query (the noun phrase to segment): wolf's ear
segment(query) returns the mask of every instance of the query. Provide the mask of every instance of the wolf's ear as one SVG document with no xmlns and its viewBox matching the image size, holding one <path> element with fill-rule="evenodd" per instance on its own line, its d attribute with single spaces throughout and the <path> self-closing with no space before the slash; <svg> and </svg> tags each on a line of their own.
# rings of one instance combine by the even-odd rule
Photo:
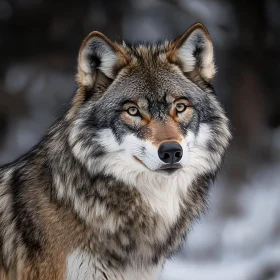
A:
<svg viewBox="0 0 280 280">
<path fill-rule="evenodd" d="M 126 55 L 121 49 L 118 44 L 111 42 L 106 36 L 99 32 L 95 31 L 89 34 L 84 40 L 79 51 L 77 80 L 79 84 L 90 88 L 94 87 L 98 83 L 100 78 L 102 85 L 106 78 L 112 81 L 116 76 L 119 70 L 126 64 L 127 64 L 129 59 Z"/>
<path fill-rule="evenodd" d="M 215 74 L 215 67 L 214 60 L 213 45 L 208 32 L 206 28 L 200 23 L 198 23 L 193 25 L 182 35 L 172 42 L 171 47 L 167 54 L 168 59 L 172 62 L 178 64 L 181 68 L 183 72 L 187 73 L 195 71 L 206 81 L 211 81 Z"/>
</svg>

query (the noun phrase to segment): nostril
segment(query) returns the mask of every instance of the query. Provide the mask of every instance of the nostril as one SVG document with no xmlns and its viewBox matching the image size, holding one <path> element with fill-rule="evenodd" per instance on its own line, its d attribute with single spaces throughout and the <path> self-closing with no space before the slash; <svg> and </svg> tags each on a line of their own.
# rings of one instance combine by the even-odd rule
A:
<svg viewBox="0 0 280 280">
<path fill-rule="evenodd" d="M 180 157 L 181 159 L 182 155 L 182 152 L 179 152 L 179 151 L 175 153 L 175 157 L 179 158 Z"/>
<path fill-rule="evenodd" d="M 170 157 L 169 153 L 164 153 L 161 157 L 161 159 L 168 159 Z"/>
</svg>

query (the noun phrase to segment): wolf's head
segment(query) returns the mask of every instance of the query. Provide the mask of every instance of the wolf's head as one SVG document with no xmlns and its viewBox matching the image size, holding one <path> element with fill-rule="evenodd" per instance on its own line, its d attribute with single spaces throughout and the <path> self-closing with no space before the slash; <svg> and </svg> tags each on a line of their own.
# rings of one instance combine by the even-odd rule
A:
<svg viewBox="0 0 280 280">
<path fill-rule="evenodd" d="M 135 45 L 117 44 L 112 42 L 102 34 L 98 32 L 91 32 L 83 42 L 79 54 L 77 79 L 79 88 L 67 117 L 72 122 L 69 139 L 69 143 L 75 156 L 92 173 L 104 172 L 135 183 L 141 174 L 150 178 L 180 178 L 187 177 L 191 179 L 200 174 L 215 174 L 220 164 L 230 137 L 228 122 L 223 110 L 215 97 L 211 83 L 215 73 L 213 46 L 209 35 L 203 24 L 195 24 L 174 41 L 148 45 L 142 44 Z"/>
</svg>

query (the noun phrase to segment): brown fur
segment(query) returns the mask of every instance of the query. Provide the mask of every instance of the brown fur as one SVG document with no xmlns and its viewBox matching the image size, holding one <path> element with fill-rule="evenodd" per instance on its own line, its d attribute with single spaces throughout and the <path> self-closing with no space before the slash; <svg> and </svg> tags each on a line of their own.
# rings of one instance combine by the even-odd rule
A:
<svg viewBox="0 0 280 280">
<path fill-rule="evenodd" d="M 149 126 L 151 130 L 151 141 L 154 145 L 158 147 L 163 141 L 174 141 L 181 142 L 182 138 L 182 136 L 179 131 L 178 128 L 175 122 L 170 120 L 165 122 L 164 125 L 160 123 L 156 122 L 152 122 Z"/>
</svg>

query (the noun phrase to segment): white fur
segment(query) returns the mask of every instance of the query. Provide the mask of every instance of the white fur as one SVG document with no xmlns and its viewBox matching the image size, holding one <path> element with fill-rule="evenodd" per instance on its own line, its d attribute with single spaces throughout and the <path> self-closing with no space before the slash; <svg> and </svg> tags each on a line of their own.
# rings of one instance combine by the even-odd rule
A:
<svg viewBox="0 0 280 280">
<path fill-rule="evenodd" d="M 158 279 L 162 269 L 162 266 L 160 265 L 143 269 L 135 269 L 130 267 L 123 271 L 118 271 L 117 269 L 113 269 L 99 259 L 98 256 L 94 256 L 85 252 L 81 250 L 76 250 L 70 254 L 67 259 L 67 265 L 66 280 L 116 280 L 120 279 L 125 280 L 153 280 Z M 106 278 L 104 275 L 105 272 Z"/>
<path fill-rule="evenodd" d="M 124 271 L 123 276 L 125 280 L 154 280 L 159 279 L 162 269 L 162 266 L 160 265 L 153 267 L 147 269 L 137 270 L 131 268 Z"/>
<path fill-rule="evenodd" d="M 221 155 L 209 151 L 206 145 L 208 141 L 212 139 L 211 130 L 208 124 L 200 124 L 200 128 L 196 137 L 193 136 L 194 140 L 190 142 L 189 149 L 190 153 L 189 154 L 190 159 L 188 164 L 185 169 L 186 172 L 192 174 L 195 179 L 199 175 L 201 175 L 216 169 L 220 163 L 221 159 Z M 217 158 L 213 161 L 213 156 L 217 154 Z"/>
<path fill-rule="evenodd" d="M 79 251 L 75 251 L 68 257 L 67 261 L 66 280 L 76 280 L 80 278 L 81 279 L 93 279 L 94 271 L 93 272 L 93 268 L 91 265 L 91 256 L 87 254 L 83 254 Z"/>
</svg>

